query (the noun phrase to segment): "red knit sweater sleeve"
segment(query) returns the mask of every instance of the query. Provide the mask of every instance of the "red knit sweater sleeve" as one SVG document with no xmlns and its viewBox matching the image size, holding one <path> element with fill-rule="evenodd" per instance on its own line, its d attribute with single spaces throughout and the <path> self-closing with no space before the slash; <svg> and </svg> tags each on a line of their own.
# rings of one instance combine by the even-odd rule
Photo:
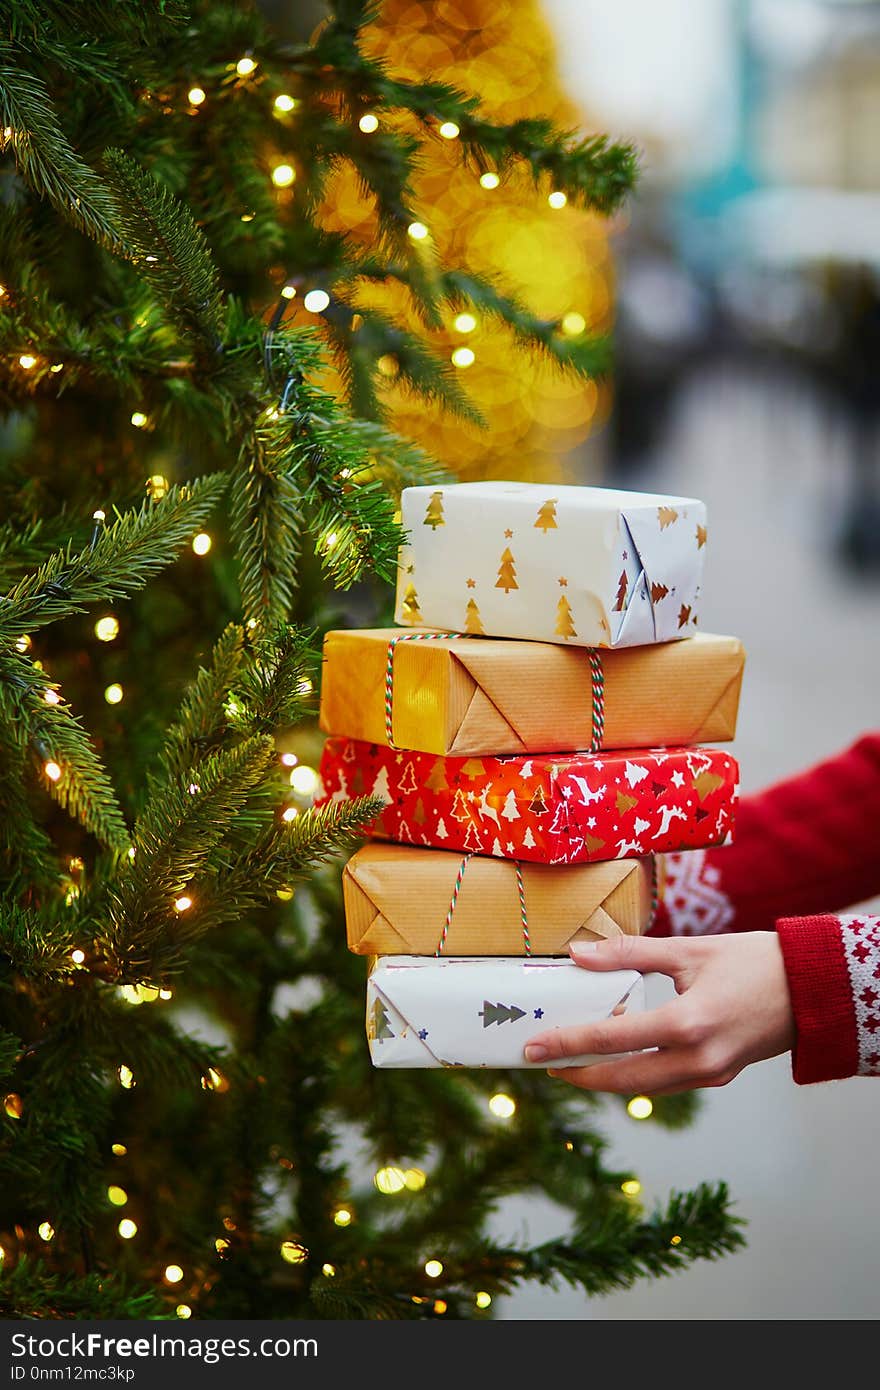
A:
<svg viewBox="0 0 880 1390">
<path fill-rule="evenodd" d="M 864 737 L 842 754 L 739 802 L 733 844 L 718 849 L 665 856 L 666 885 L 654 930 L 663 934 L 699 934 L 724 930 L 771 930 L 779 917 L 822 914 L 847 908 L 880 893 L 880 732 Z"/>
<path fill-rule="evenodd" d="M 719 849 L 666 856 L 664 889 L 652 933 L 685 935 L 776 928 L 780 938 L 796 1025 L 793 1071 L 796 1082 L 810 1082 L 856 1075 L 880 1075 L 880 917 L 838 917 L 829 914 L 880 893 L 880 733 L 864 737 L 842 754 L 741 802 L 734 844 Z"/>
</svg>

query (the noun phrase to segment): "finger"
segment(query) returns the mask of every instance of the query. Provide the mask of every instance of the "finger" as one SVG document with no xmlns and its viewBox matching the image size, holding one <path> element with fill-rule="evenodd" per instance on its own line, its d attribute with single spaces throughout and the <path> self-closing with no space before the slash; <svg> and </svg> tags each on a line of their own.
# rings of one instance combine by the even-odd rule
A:
<svg viewBox="0 0 880 1390">
<path fill-rule="evenodd" d="M 706 1086 L 708 1081 L 705 1072 L 699 1076 L 700 1064 L 690 1050 L 672 1049 L 590 1066 L 549 1070 L 549 1075 L 566 1081 L 580 1089 L 619 1094 L 656 1094 L 662 1091 L 673 1092 Z"/>
<path fill-rule="evenodd" d="M 585 1055 L 603 1055 L 665 1046 L 683 1040 L 680 1035 L 680 1020 L 681 1002 L 676 1000 L 652 1011 L 612 1016 L 595 1023 L 563 1029 L 552 1029 L 536 1035 L 527 1042 L 524 1049 L 526 1060 L 534 1063 Z"/>
<path fill-rule="evenodd" d="M 691 943 L 678 938 L 657 938 L 622 935 L 595 943 L 571 942 L 568 950 L 573 961 L 582 968 L 599 971 L 630 969 L 645 973 L 662 973 L 670 976 L 675 980 L 692 969 Z"/>
</svg>

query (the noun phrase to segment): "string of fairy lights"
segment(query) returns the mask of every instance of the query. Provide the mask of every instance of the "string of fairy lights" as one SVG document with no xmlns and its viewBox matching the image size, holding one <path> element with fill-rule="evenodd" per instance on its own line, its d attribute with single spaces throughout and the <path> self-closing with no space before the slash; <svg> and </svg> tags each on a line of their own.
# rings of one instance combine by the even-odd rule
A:
<svg viewBox="0 0 880 1390">
<path fill-rule="evenodd" d="M 210 1290 L 212 1279 L 203 1269 L 187 1271 L 183 1264 L 173 1261 L 163 1265 L 158 1279 L 171 1297 L 185 1296 L 174 1306 L 178 1319 L 191 1318 L 200 1293 Z M 318 771 L 287 750 L 278 755 L 292 791 L 278 812 L 283 822 L 291 822 L 315 797 L 319 784 Z M 326 313 L 334 301 L 322 284 L 308 286 L 288 279 L 280 289 L 280 302 L 266 338 L 280 325 L 286 308 L 298 297 L 303 312 L 316 318 Z M 389 1198 L 422 1192 L 429 1180 L 422 1168 L 385 1164 L 376 1170 L 372 1183 L 380 1194 Z M 480 336 L 481 322 L 476 312 L 464 311 L 454 314 L 449 329 L 459 339 L 450 347 L 449 360 L 456 369 L 467 370 L 477 365 L 478 352 L 469 340 Z M 22 344 L 10 364 L 24 374 L 57 376 L 65 370 L 65 361 L 51 361 L 30 344 Z M 172 1002 L 172 988 L 141 982 L 117 987 L 118 996 L 133 1007 Z M 260 80 L 260 61 L 249 52 L 228 65 L 223 85 L 247 86 Z M 298 174 L 291 156 L 281 156 L 269 167 L 268 176 L 279 198 L 289 198 Z M 558 330 L 566 337 L 577 338 L 596 325 L 597 315 L 568 307 L 558 318 Z M 81 893 L 86 864 L 80 856 L 72 856 L 62 888 L 67 905 L 73 905 Z M 103 645 L 115 643 L 123 632 L 118 614 L 109 610 L 95 619 L 92 636 Z M 186 110 L 195 117 L 210 111 L 212 96 L 209 83 L 193 82 L 186 92 Z M 490 1115 L 502 1124 L 514 1120 L 517 1101 L 504 1091 L 495 1091 L 486 1101 Z M 292 1235 L 281 1242 L 277 1251 L 282 1262 L 294 1266 L 306 1264 L 311 1252 Z M 222 1222 L 225 1233 L 214 1238 L 213 1251 L 221 1260 L 233 1256 L 236 1222 L 227 1214 Z M 295 115 L 301 101 L 283 90 L 271 97 L 273 115 L 283 124 Z M 413 219 L 405 230 L 414 247 L 430 248 L 434 238 L 428 222 Z M 366 137 L 381 132 L 386 118 L 378 111 L 363 111 L 357 118 L 358 131 Z M 200 1078 L 203 1090 L 221 1095 L 230 1089 L 230 1080 L 213 1066 Z M 116 1222 L 117 1239 L 126 1243 L 136 1241 L 141 1231 L 137 1220 L 126 1212 Z M 114 1213 L 129 1207 L 129 1192 L 115 1181 L 106 1190 L 107 1207 Z M 2 1098 L 3 1111 L 9 1120 L 22 1121 L 26 1109 L 21 1095 L 11 1091 Z M 333 1208 L 332 1224 L 343 1230 L 356 1222 L 355 1205 L 349 1200 Z M 63 764 L 46 755 L 41 768 L 49 785 L 58 787 L 66 774 Z M 154 473 L 146 481 L 147 495 L 158 503 L 171 486 L 165 474 Z M 131 1067 L 121 1060 L 114 1077 L 122 1091 L 135 1091 L 139 1082 Z M 421 1271 L 429 1281 L 440 1281 L 446 1271 L 442 1260 L 430 1255 L 421 1259 Z M 149 433 L 155 422 L 148 408 L 139 406 L 129 414 L 132 429 Z M 626 1106 L 632 1119 L 647 1120 L 653 1110 L 651 1099 L 636 1095 Z M 208 531 L 200 531 L 190 540 L 193 554 L 204 559 L 211 552 L 215 541 Z M 435 133 L 450 145 L 462 135 L 457 122 L 438 118 Z M 485 194 L 502 188 L 502 179 L 494 170 L 484 170 L 475 181 Z M 116 707 L 127 698 L 123 684 L 115 679 L 104 688 L 104 701 Z M 190 891 L 179 893 L 168 908 L 178 916 L 198 907 Z M 414 1304 L 429 1304 L 434 1315 L 441 1316 L 448 1310 L 448 1299 L 412 1294 Z M 385 354 L 377 364 L 380 374 L 392 383 L 399 370 L 393 354 Z M 55 1224 L 46 1218 L 36 1226 L 36 1237 L 45 1246 L 56 1240 Z M 88 972 L 88 952 L 77 946 L 69 955 L 74 972 Z M 564 190 L 550 189 L 545 204 L 560 213 L 569 203 Z M 622 1195 L 635 1201 L 641 1193 L 641 1182 L 630 1177 L 621 1183 Z M 50 707 L 64 703 L 57 682 L 45 688 L 43 699 Z M 474 1308 L 483 1312 L 492 1305 L 492 1295 L 483 1289 L 473 1293 Z M 112 1157 L 121 1162 L 129 1155 L 127 1145 L 117 1141 L 111 1145 Z M 32 651 L 32 637 L 24 634 L 15 645 L 20 653 Z M 276 897 L 283 903 L 293 900 L 294 888 L 278 888 Z M 336 1265 L 324 1261 L 321 1274 L 328 1279 L 336 1277 Z M 94 512 L 95 535 L 106 520 L 104 511 Z M 275 1154 L 281 1169 L 293 1170 L 291 1159 Z M 256 214 L 246 209 L 239 214 L 241 222 L 251 222 Z M 14 135 L 9 127 L 0 133 L 0 146 Z M 280 408 L 284 410 L 292 381 L 289 377 Z M 25 1241 L 28 1232 L 16 1226 L 16 1239 Z M 229 702 L 227 714 L 239 713 L 234 701 Z M 189 794 L 198 795 L 200 787 L 192 782 Z M 8 1255 L 0 1244 L 0 1267 Z M 0 302 L 10 293 L 0 284 Z M 565 1141 L 565 1149 L 575 1153 L 574 1143 Z M 302 693 L 311 689 L 311 682 L 305 680 Z M 329 546 L 335 538 L 332 533 L 324 539 Z M 46 674 L 41 660 L 34 665 Z"/>
</svg>

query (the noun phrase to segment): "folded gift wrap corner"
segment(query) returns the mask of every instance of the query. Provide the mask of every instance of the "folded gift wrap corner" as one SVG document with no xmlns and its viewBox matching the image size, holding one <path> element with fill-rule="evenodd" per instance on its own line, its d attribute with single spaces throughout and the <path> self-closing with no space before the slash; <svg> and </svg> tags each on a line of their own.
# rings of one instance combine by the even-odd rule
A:
<svg viewBox="0 0 880 1390">
<path fill-rule="evenodd" d="M 605 1020 L 617 1010 L 636 1011 L 645 1007 L 643 978 L 634 971 L 588 972 L 565 958 L 515 958 L 385 956 L 376 959 L 367 978 L 366 1034 L 373 1065 L 379 1068 L 430 1068 L 443 1067 L 545 1069 L 546 1063 L 528 1063 L 522 1052 L 530 1037 L 550 1029 L 564 1029 Z M 584 1066 L 613 1059 L 584 1054 L 556 1064 L 563 1067 Z"/>
</svg>

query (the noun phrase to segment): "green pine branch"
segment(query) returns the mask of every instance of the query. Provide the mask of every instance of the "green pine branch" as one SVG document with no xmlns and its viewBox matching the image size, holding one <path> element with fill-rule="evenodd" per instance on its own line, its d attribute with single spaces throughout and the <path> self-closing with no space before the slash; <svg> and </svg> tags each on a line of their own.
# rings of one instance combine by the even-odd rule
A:
<svg viewBox="0 0 880 1390">
<path fill-rule="evenodd" d="M 130 1320 L 163 1318 L 171 1315 L 156 1292 L 134 1284 L 125 1277 L 104 1272 L 84 1276 L 74 1273 L 65 1274 L 49 1269 L 44 1262 L 22 1257 L 0 1282 L 0 1317 L 7 1319 L 56 1319 L 73 1320 L 113 1318 Z"/>
<path fill-rule="evenodd" d="M 67 980 L 72 973 L 71 951 L 77 942 L 71 923 L 56 919 L 49 921 L 44 907 L 38 912 L 9 901 L 0 903 L 0 954 L 12 970 L 24 977 L 42 980 Z"/>
<path fill-rule="evenodd" d="M 185 485 L 171 487 L 160 503 L 145 502 L 139 509 L 116 515 L 116 520 L 102 529 L 94 547 L 75 552 L 69 547 L 53 556 L 35 572 L 18 581 L 0 607 L 0 642 L 12 642 L 35 628 L 84 610 L 88 604 L 123 597 L 144 586 L 149 579 L 174 560 L 177 554 L 209 516 L 226 486 L 223 476 L 210 475 Z"/>
<path fill-rule="evenodd" d="M 288 615 L 295 587 L 303 523 L 300 492 L 285 467 L 279 450 L 273 447 L 274 434 L 267 417 L 253 425 L 242 439 L 230 486 L 230 520 L 237 561 L 242 612 L 247 622 L 263 627 L 283 621 Z M 272 405 L 263 415 L 269 417 L 276 409 Z"/>
<path fill-rule="evenodd" d="M 154 949 L 172 942 L 180 947 L 198 931 L 198 906 L 178 912 L 174 904 L 208 866 L 212 853 L 243 815 L 252 792 L 265 776 L 275 749 L 270 738 L 253 738 L 230 750 L 208 755 L 193 772 L 199 781 L 188 781 L 186 775 L 174 783 L 160 783 L 153 791 L 133 830 L 133 858 L 124 860 L 118 881 L 109 889 L 109 923 L 107 933 L 110 960 L 124 979 L 141 979 L 149 976 Z"/>
<path fill-rule="evenodd" d="M 224 323 L 223 304 L 218 275 L 205 239 L 185 207 L 154 178 L 121 150 L 106 151 L 107 180 L 117 199 L 119 222 L 125 236 L 128 253 L 146 282 L 150 284 L 161 310 L 184 336 L 205 352 L 216 355 L 221 346 Z"/>
<path fill-rule="evenodd" d="M 244 629 L 239 624 L 229 624 L 213 648 L 210 666 L 201 668 L 183 698 L 178 716 L 167 732 L 161 756 L 166 779 L 180 778 L 205 756 L 219 747 L 228 729 L 227 703 L 246 658 Z"/>
<path fill-rule="evenodd" d="M 0 134 L 0 147 L 8 146 L 15 158 L 18 169 L 40 198 L 46 198 L 61 216 L 105 245 L 115 248 L 119 243 L 119 226 L 112 194 L 102 180 L 81 158 L 64 134 L 48 90 L 40 79 L 14 62 L 14 52 L 6 45 L 0 45 L 0 130 L 9 130 L 8 138 Z"/>
</svg>

